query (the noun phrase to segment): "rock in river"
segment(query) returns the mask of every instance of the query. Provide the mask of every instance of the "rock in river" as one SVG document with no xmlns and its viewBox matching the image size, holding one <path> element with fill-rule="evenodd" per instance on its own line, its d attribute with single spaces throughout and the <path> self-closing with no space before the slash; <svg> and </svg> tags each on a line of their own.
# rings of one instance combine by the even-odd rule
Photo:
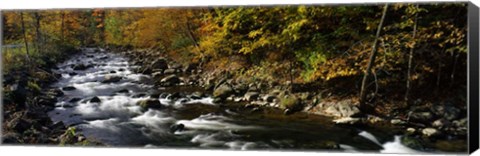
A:
<svg viewBox="0 0 480 156">
<path fill-rule="evenodd" d="M 414 137 L 409 136 L 405 136 L 401 138 L 401 143 L 404 145 L 413 149 L 420 150 L 424 150 L 424 148 L 423 144 L 420 139 L 418 139 Z"/>
<path fill-rule="evenodd" d="M 75 97 L 69 100 L 70 103 L 71 101 L 71 103 L 80 101 L 81 99 L 77 97 Z"/>
<path fill-rule="evenodd" d="M 139 101 L 137 104 L 138 105 L 141 107 L 146 110 L 146 109 L 150 108 L 154 108 L 158 109 L 163 107 L 163 106 L 158 99 L 150 98 L 148 99 Z"/>
<path fill-rule="evenodd" d="M 93 66 L 91 65 L 78 64 L 78 65 L 73 66 L 73 70 L 85 70 Z"/>
<path fill-rule="evenodd" d="M 67 91 L 71 91 L 77 89 L 75 87 L 71 86 L 65 86 L 67 87 L 63 87 L 62 90 Z"/>
<path fill-rule="evenodd" d="M 96 96 L 94 97 L 89 101 L 92 103 L 100 103 L 101 101 L 101 99 Z"/>
<path fill-rule="evenodd" d="M 127 93 L 131 92 L 127 89 L 124 89 L 117 91 L 117 93 Z"/>
<path fill-rule="evenodd" d="M 180 83 L 180 79 L 177 77 L 179 76 L 177 76 L 173 74 L 174 75 L 170 75 L 162 79 L 161 79 L 160 83 L 161 83 L 167 86 L 179 84 L 177 83 Z"/>
<path fill-rule="evenodd" d="M 173 132 L 179 131 L 183 131 L 185 127 L 183 124 L 175 124 L 170 127 L 170 132 L 175 133 Z"/>
<path fill-rule="evenodd" d="M 104 83 L 113 83 L 118 82 L 123 79 L 122 78 L 122 77 L 117 76 L 107 75 L 106 77 L 105 75 L 105 79 L 101 82 Z"/>
<path fill-rule="evenodd" d="M 223 84 L 221 85 L 214 90 L 213 95 L 216 98 L 220 98 L 224 99 L 234 93 L 234 91 L 232 87 L 230 85 L 226 84 Z"/>
</svg>

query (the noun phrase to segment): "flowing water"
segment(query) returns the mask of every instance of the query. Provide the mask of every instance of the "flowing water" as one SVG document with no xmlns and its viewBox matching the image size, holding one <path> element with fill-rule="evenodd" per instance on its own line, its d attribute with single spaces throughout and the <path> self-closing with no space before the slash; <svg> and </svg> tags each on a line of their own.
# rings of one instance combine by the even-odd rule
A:
<svg viewBox="0 0 480 156">
<path fill-rule="evenodd" d="M 89 138 L 111 146 L 178 148 L 188 148 L 201 149 L 205 148 L 247 150 L 327 150 L 337 147 L 341 151 L 363 151 L 392 153 L 413 153 L 418 152 L 402 145 L 399 140 L 400 136 L 396 136 L 387 130 L 345 127 L 334 125 L 329 118 L 301 113 L 286 116 L 279 110 L 266 108 L 262 111 L 252 111 L 243 107 L 239 103 L 217 104 L 212 102 L 212 98 L 206 96 L 202 98 L 193 98 L 192 92 L 202 90 L 195 87 L 173 87 L 167 88 L 155 87 L 150 76 L 133 72 L 136 66 L 130 65 L 127 58 L 115 53 L 102 52 L 96 52 L 92 49 L 85 49 L 82 53 L 74 56 L 70 60 L 58 65 L 59 69 L 54 71 L 62 74 L 62 78 L 51 87 L 61 88 L 72 85 L 76 90 L 64 91 L 65 95 L 59 98 L 55 109 L 48 113 L 54 122 L 61 121 L 67 125 L 76 127 L 79 132 Z M 147 99 L 154 94 L 165 108 L 144 110 L 136 104 L 138 101 Z M 119 76 L 123 78 L 119 81 L 112 83 L 102 83 L 106 76 Z M 78 64 L 92 65 L 92 67 L 82 71 L 73 70 L 73 66 Z M 172 126 L 184 124 L 184 129 L 172 129 Z M 102 102 L 89 102 L 96 95 Z M 172 98 L 172 93 L 180 93 L 180 98 Z"/>
</svg>

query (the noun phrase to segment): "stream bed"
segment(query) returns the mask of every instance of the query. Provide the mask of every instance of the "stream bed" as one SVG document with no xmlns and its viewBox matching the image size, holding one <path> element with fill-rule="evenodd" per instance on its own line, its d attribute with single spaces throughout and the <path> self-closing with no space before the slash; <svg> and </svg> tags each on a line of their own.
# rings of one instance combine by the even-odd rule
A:
<svg viewBox="0 0 480 156">
<path fill-rule="evenodd" d="M 84 49 L 82 53 L 72 56 L 70 60 L 58 65 L 58 70 L 53 70 L 63 76 L 50 87 L 57 88 L 64 88 L 64 95 L 58 98 L 55 109 L 47 113 L 55 123 L 61 121 L 66 125 L 75 126 L 78 132 L 90 139 L 98 141 L 109 146 L 120 147 L 175 148 L 202 149 L 264 150 L 286 150 L 319 151 L 329 150 L 353 152 L 357 151 L 368 152 L 395 153 L 415 153 L 419 152 L 402 145 L 398 136 L 388 129 L 362 128 L 356 128 L 334 125 L 330 118 L 302 113 L 297 113 L 287 116 L 283 115 L 282 111 L 271 108 L 265 108 L 261 111 L 252 111 L 243 107 L 241 103 L 216 104 L 209 95 L 198 97 L 193 94 L 203 91 L 200 87 L 184 86 L 179 86 L 163 88 L 155 86 L 150 76 L 133 72 L 137 67 L 128 63 L 129 59 L 118 54 L 92 49 Z M 136 103 L 153 97 L 161 101 L 162 109 L 143 109 Z M 79 63 L 89 67 L 83 70 L 73 70 Z M 119 81 L 105 82 L 107 77 L 121 77 Z"/>
</svg>

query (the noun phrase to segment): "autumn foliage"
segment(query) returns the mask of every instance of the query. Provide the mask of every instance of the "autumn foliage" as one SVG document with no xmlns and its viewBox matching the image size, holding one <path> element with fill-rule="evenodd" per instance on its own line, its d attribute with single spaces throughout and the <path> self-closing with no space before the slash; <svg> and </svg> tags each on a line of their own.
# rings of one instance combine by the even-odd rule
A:
<svg viewBox="0 0 480 156">
<path fill-rule="evenodd" d="M 360 78 L 365 72 L 377 26 L 380 21 L 382 5 L 364 5 L 330 6 L 317 5 L 301 6 L 253 6 L 186 8 L 109 9 L 46 11 L 25 12 L 27 41 L 42 46 L 50 45 L 91 46 L 143 48 L 154 49 L 181 62 L 198 62 L 209 70 L 225 70 L 249 80 L 260 81 L 272 81 L 282 83 L 292 80 L 296 83 L 322 83 L 347 78 L 353 95 L 358 93 Z M 467 19 L 466 3 L 413 4 L 401 3 L 391 5 L 387 11 L 387 15 L 379 37 L 378 55 L 372 70 L 374 74 L 377 88 L 372 81 L 368 87 L 373 91 L 376 87 L 378 94 L 403 93 L 405 81 L 409 78 L 414 86 L 411 90 L 420 91 L 435 89 L 447 92 L 454 88 L 466 87 Z M 4 44 L 18 44 L 22 42 L 18 11 L 4 12 Z M 414 48 L 411 75 L 407 79 L 408 53 Z M 37 41 L 35 27 L 40 29 L 41 39 Z M 412 36 L 413 28 L 416 23 L 416 37 Z M 7 65 L 19 60 L 6 60 Z M 396 86 L 396 91 L 384 90 Z M 37 22 L 34 14 L 42 17 Z M 418 16 L 418 22 L 415 22 L 414 16 Z"/>
</svg>

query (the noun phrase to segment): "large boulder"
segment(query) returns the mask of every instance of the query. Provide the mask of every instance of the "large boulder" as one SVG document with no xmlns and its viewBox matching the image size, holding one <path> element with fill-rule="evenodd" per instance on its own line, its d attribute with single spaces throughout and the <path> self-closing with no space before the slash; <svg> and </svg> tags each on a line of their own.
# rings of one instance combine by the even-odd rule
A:
<svg viewBox="0 0 480 156">
<path fill-rule="evenodd" d="M 101 99 L 96 96 L 91 99 L 90 100 L 91 103 L 100 103 L 101 101 Z"/>
<path fill-rule="evenodd" d="M 158 109 L 163 108 L 163 106 L 158 99 L 153 98 L 149 98 L 149 99 L 139 101 L 138 103 L 137 101 L 137 105 L 138 105 L 144 109 L 147 110 L 145 109 L 151 108 Z"/>
<path fill-rule="evenodd" d="M 164 58 L 159 58 L 157 59 L 151 63 L 151 68 L 156 69 L 161 69 L 163 70 L 168 69 L 168 64 L 166 59 Z"/>
<path fill-rule="evenodd" d="M 223 84 L 221 85 L 216 88 L 215 89 L 213 93 L 213 96 L 216 98 L 220 98 L 224 99 L 233 94 L 234 93 L 234 89 L 229 85 L 227 84 Z"/>
<path fill-rule="evenodd" d="M 421 140 L 417 138 L 409 136 L 403 136 L 401 139 L 401 143 L 404 145 L 413 149 L 420 150 L 424 150 L 425 147 L 424 146 Z"/>
<path fill-rule="evenodd" d="M 168 86 L 175 85 L 179 83 L 180 83 L 181 79 L 180 81 L 179 77 L 174 74 L 167 76 L 160 80 L 160 83 L 164 85 L 164 86 Z"/>
<path fill-rule="evenodd" d="M 342 100 L 344 101 L 339 101 L 338 103 L 327 106 L 324 112 L 328 115 L 336 117 L 353 117 L 358 115 L 361 113 L 358 107 L 353 104 L 351 100 Z"/>
<path fill-rule="evenodd" d="M 427 137 L 436 137 L 441 135 L 441 132 L 438 130 L 434 128 L 426 128 L 422 130 L 422 134 Z"/>
<path fill-rule="evenodd" d="M 302 108 L 302 104 L 299 98 L 296 96 L 292 94 L 288 95 L 284 95 L 280 100 L 280 107 L 286 110 L 285 114 L 291 114 L 286 111 L 288 111 L 292 112 L 292 113 L 301 109 Z"/>
</svg>

